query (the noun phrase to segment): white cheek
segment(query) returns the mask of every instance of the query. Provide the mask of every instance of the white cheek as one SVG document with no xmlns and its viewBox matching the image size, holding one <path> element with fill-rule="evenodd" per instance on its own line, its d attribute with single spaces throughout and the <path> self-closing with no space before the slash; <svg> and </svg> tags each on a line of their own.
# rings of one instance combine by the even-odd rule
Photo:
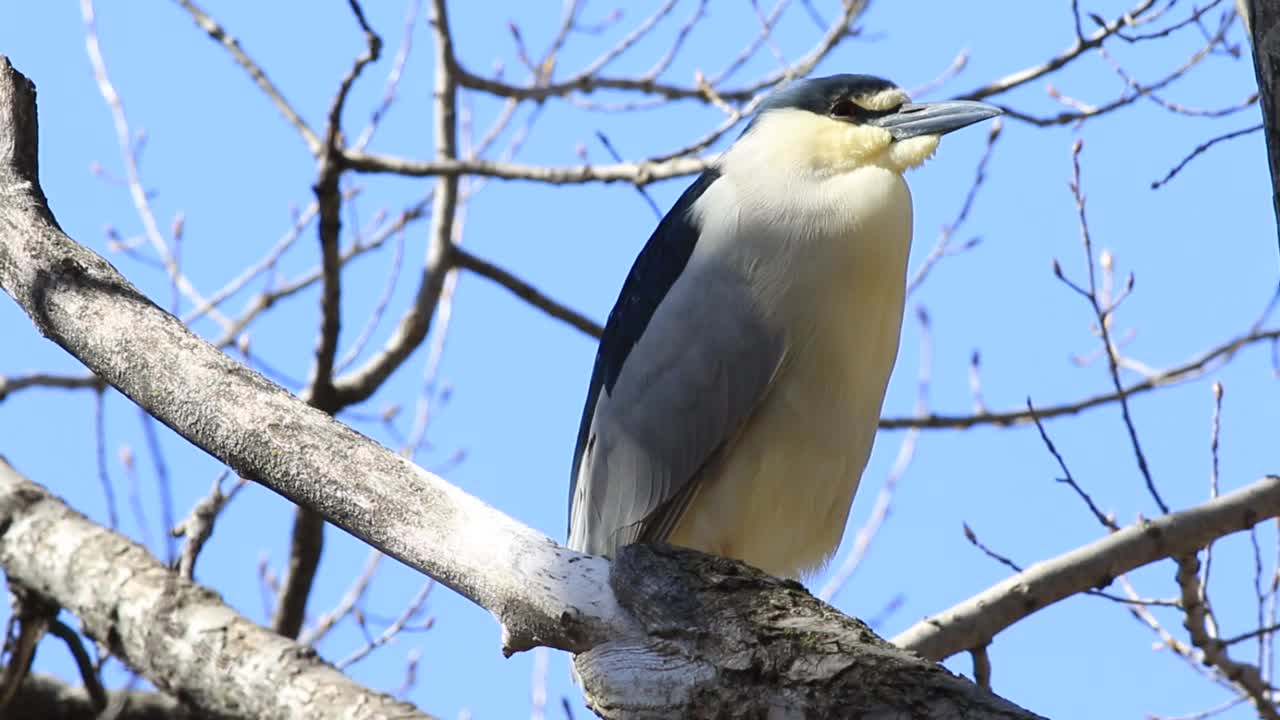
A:
<svg viewBox="0 0 1280 720">
<path fill-rule="evenodd" d="M 935 153 L 940 139 L 938 135 L 923 135 L 902 140 L 895 143 L 889 148 L 888 156 L 891 166 L 900 172 L 917 167 L 926 161 Z"/>
</svg>

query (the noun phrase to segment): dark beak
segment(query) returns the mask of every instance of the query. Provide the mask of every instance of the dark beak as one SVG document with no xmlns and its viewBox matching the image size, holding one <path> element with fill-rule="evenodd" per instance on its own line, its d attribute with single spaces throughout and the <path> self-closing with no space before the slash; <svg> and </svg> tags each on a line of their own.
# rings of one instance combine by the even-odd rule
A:
<svg viewBox="0 0 1280 720">
<path fill-rule="evenodd" d="M 933 103 L 906 103 L 893 113 L 870 123 L 888 130 L 895 141 L 923 135 L 942 135 L 1000 115 L 1004 111 L 994 106 L 976 101 L 948 101 Z"/>
</svg>

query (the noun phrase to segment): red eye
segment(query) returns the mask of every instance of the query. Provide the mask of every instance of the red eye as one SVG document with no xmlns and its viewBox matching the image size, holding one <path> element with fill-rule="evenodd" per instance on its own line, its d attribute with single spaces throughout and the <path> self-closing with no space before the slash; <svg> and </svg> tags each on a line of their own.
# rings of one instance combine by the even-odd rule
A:
<svg viewBox="0 0 1280 720">
<path fill-rule="evenodd" d="M 844 119 L 851 119 L 856 116 L 858 109 L 855 103 L 847 99 L 840 99 L 831 107 L 830 114 L 832 117 Z"/>
</svg>

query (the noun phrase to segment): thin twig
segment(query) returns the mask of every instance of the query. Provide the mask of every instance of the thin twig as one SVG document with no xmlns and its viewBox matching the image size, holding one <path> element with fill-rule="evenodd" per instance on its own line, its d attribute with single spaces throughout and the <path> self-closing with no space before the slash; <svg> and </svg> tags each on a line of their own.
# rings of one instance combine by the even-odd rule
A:
<svg viewBox="0 0 1280 720">
<path fill-rule="evenodd" d="M 388 266 L 387 277 L 383 284 L 383 289 L 369 314 L 368 320 L 344 355 L 336 363 L 336 371 L 341 372 L 357 359 L 368 343 L 390 304 L 400 273 L 404 255 L 405 240 L 403 231 L 396 234 L 397 240 L 393 247 L 393 254 Z"/>
<path fill-rule="evenodd" d="M 1223 389 L 1220 382 L 1215 382 L 1212 386 L 1214 401 L 1214 409 L 1211 422 L 1210 453 L 1211 457 L 1210 480 L 1210 499 L 1220 496 L 1219 477 L 1219 450 Z M 1207 588 L 1209 584 L 1213 555 L 1214 544 L 1212 540 L 1206 547 L 1201 584 Z"/>
<path fill-rule="evenodd" d="M 335 381 L 336 396 L 344 406 L 367 399 L 409 356 L 426 337 L 449 266 L 448 259 L 450 247 L 454 244 L 454 226 L 458 195 L 458 176 L 440 177 L 434 190 L 427 253 L 419 287 L 414 301 L 381 351 L 356 370 Z M 444 0 L 432 0 L 429 20 L 435 40 L 434 137 L 437 161 L 445 163 L 457 162 L 457 90 L 456 63 Z"/>
<path fill-rule="evenodd" d="M 1057 479 L 1058 481 L 1069 485 L 1077 495 L 1087 506 L 1097 521 L 1110 531 L 1118 531 L 1119 527 L 1113 517 L 1105 514 L 1099 509 L 1090 495 L 1082 489 L 1071 473 L 1063 457 L 1049 436 L 1030 399 L 1028 397 L 1027 404 L 1028 411 L 1032 416 L 1043 443 L 1055 459 L 1063 473 L 1063 477 Z"/>
<path fill-rule="evenodd" d="M 908 296 L 915 292 L 923 283 L 932 269 L 945 257 L 961 253 L 971 249 L 977 245 L 976 239 L 970 241 L 957 248 L 953 248 L 949 245 L 956 232 L 967 219 L 972 209 L 979 191 L 985 182 L 987 167 L 996 142 L 1001 135 L 1002 125 L 998 119 L 991 124 L 985 148 L 976 166 L 974 178 L 954 219 L 943 227 L 936 243 L 907 286 Z"/>
<path fill-rule="evenodd" d="M 1078 400 L 1061 404 L 1044 406 L 1037 409 L 1035 415 L 1042 420 L 1068 416 L 1148 392 L 1158 388 L 1195 379 L 1227 363 L 1243 348 L 1256 343 L 1280 340 L 1280 329 L 1263 330 L 1255 329 L 1227 341 L 1199 355 L 1184 363 L 1148 376 L 1117 391 L 1102 393 Z M 917 427 L 928 429 L 965 429 L 988 425 L 1002 427 L 1031 423 L 1035 420 L 1029 411 L 1022 409 L 996 412 L 982 412 L 965 415 L 946 415 L 932 414 L 923 418 L 903 417 L 882 418 L 879 427 L 883 429 L 907 429 Z"/>
<path fill-rule="evenodd" d="M 170 534 L 174 537 L 185 537 L 185 541 L 178 557 L 177 570 L 182 577 L 193 580 L 196 561 L 205 544 L 212 534 L 217 517 L 226 506 L 248 482 L 243 478 L 238 478 L 229 491 L 224 493 L 221 486 L 224 479 L 229 475 L 229 471 L 224 471 L 215 478 L 210 493 L 193 506 L 187 517 L 172 528 Z"/>
<path fill-rule="evenodd" d="M 309 128 L 305 122 L 284 97 L 280 90 L 269 80 L 260 66 L 248 56 L 236 39 L 191 0 L 174 0 L 190 14 L 196 25 L 206 32 L 210 38 L 224 47 L 229 51 L 236 63 L 244 69 L 277 109 L 298 132 L 313 155 L 319 154 L 323 146 L 317 134 Z"/>
<path fill-rule="evenodd" d="M 160 229 L 152 208 L 149 195 L 142 182 L 136 146 L 120 97 L 109 77 L 98 38 L 93 0 L 81 0 L 81 11 L 85 28 L 86 47 L 99 90 L 111 113 L 127 181 L 128 190 L 146 237 L 161 261 L 172 283 L 197 306 L 209 304 L 181 271 L 176 257 Z M 210 310 L 210 316 L 225 327 L 230 321 L 215 310 Z"/>
<path fill-rule="evenodd" d="M 552 299 L 511 273 L 458 247 L 454 247 L 451 254 L 453 265 L 468 270 L 495 282 L 535 307 L 593 337 L 599 337 L 603 331 L 602 326 L 578 312 Z"/>
<path fill-rule="evenodd" d="M 314 645 L 322 639 L 340 622 L 354 612 L 366 595 L 381 561 L 384 556 L 380 551 L 370 549 L 363 569 L 351 584 L 341 600 L 334 608 L 320 616 L 311 628 L 299 635 L 298 642 L 303 645 Z"/>
<path fill-rule="evenodd" d="M 1250 527 L 1265 519 L 1280 516 L 1280 476 L 1270 476 L 1188 510 L 1133 524 L 1089 544 L 1032 566 L 950 609 L 922 621 L 895 637 L 893 642 L 937 661 L 987 641 L 1013 623 L 1063 598 L 1103 584 L 1143 565 L 1203 547 L 1207 540 Z"/>
<path fill-rule="evenodd" d="M 1082 190 L 1079 157 L 1083 145 L 1082 141 L 1078 140 L 1072 145 L 1072 174 L 1070 188 L 1076 204 L 1082 242 L 1088 271 L 1089 289 L 1087 296 L 1094 311 L 1097 327 L 1108 361 L 1109 373 L 1118 398 L 1122 417 L 1139 470 L 1149 493 L 1162 513 L 1167 514 L 1170 510 L 1156 487 L 1143 450 L 1140 443 L 1120 375 L 1117 352 L 1110 333 L 1110 310 L 1101 305 L 1094 265 L 1091 236 L 1086 215 L 1084 194 Z"/>
<path fill-rule="evenodd" d="M 1104 24 L 1095 32 L 1082 40 L 1078 37 L 1070 46 L 1060 53 L 1041 63 L 1021 69 L 982 86 L 958 95 L 958 99 L 980 100 L 1004 93 L 1038 79 L 1060 69 L 1089 51 L 1100 46 L 1109 38 L 1117 34 L 1131 19 L 1141 17 L 1155 4 L 1155 0 L 1143 0 L 1123 14 Z"/>
<path fill-rule="evenodd" d="M 105 390 L 97 390 L 95 394 L 93 419 L 95 444 L 95 457 L 99 482 L 104 494 L 109 523 L 109 527 L 114 530 L 119 529 L 119 520 L 114 489 L 109 473 L 107 461 L 105 403 Z"/>
<path fill-rule="evenodd" d="M 335 664 L 337 668 L 344 669 L 368 656 L 374 650 L 389 642 L 407 627 L 408 623 L 421 613 L 428 597 L 435 584 L 433 580 L 427 580 L 415 596 L 397 618 L 376 638 L 370 639 L 366 644 Z M 425 630 L 431 626 L 429 620 Z"/>
<path fill-rule="evenodd" d="M 105 389 L 105 383 L 95 375 L 91 374 L 83 375 L 63 375 L 41 372 L 35 372 L 12 377 L 0 376 L 0 402 L 13 393 L 32 388 L 87 389 L 92 389 L 99 392 Z"/>
<path fill-rule="evenodd" d="M 1176 165 L 1162 178 L 1151 183 L 1151 189 L 1158 189 L 1169 182 L 1185 168 L 1191 161 L 1211 148 L 1218 143 L 1251 134 L 1263 130 L 1263 124 L 1259 124 L 1219 135 L 1198 145 Z"/>
<path fill-rule="evenodd" d="M 705 89 L 697 86 L 683 86 L 662 82 L 652 78 L 602 75 L 599 70 L 639 38 L 634 32 L 614 48 L 579 72 L 564 80 L 521 86 L 512 85 L 499 79 L 480 76 L 458 65 L 454 65 L 458 82 L 465 87 L 489 93 L 502 98 L 539 101 L 554 97 L 564 97 L 574 93 L 589 93 L 599 89 L 624 91 L 657 96 L 667 100 L 689 99 L 710 102 Z M 823 35 L 802 58 L 786 67 L 736 89 L 716 90 L 719 96 L 732 102 L 743 102 L 783 80 L 805 76 L 849 34 L 849 29 L 866 7 L 866 0 L 850 0 L 843 3 L 841 14 L 825 28 Z M 665 4 L 659 10 L 668 9 Z M 643 27 L 652 25 L 647 21 Z"/>
<path fill-rule="evenodd" d="M 166 562 L 172 565 L 176 556 L 174 539 L 168 531 L 175 526 L 174 503 L 171 479 L 156 429 L 156 420 L 146 412 L 139 409 L 139 414 L 145 440 L 156 474 L 161 510 L 161 514 Z"/>
</svg>

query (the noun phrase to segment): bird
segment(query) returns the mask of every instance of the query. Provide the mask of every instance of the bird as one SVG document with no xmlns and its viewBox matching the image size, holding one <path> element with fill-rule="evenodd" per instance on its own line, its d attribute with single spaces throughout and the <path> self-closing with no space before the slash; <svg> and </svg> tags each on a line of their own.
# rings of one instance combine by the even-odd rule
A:
<svg viewBox="0 0 1280 720">
<path fill-rule="evenodd" d="M 854 496 L 872 448 L 887 384 L 898 350 L 912 230 L 912 198 L 903 175 L 932 157 L 942 135 L 1001 114 L 1000 108 L 976 101 L 913 103 L 903 88 L 872 75 L 841 74 L 794 81 L 768 95 L 739 137 L 687 188 L 653 231 L 627 275 L 599 342 L 574 451 L 570 485 L 568 546 L 584 553 L 613 557 L 619 547 L 638 542 L 663 542 L 739 560 L 778 577 L 800 579 L 823 567 L 840 543 Z"/>
</svg>

